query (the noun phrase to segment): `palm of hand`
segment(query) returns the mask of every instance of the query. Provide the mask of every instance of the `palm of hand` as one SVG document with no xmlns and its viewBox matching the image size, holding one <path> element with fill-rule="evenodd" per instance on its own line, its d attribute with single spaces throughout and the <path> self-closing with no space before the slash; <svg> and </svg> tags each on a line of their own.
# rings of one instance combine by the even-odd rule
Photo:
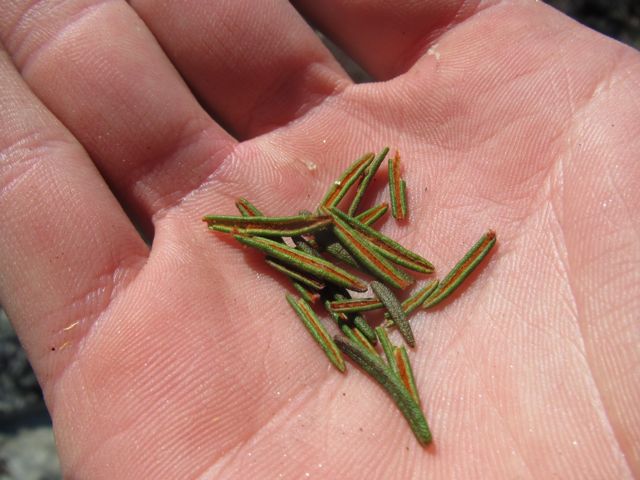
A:
<svg viewBox="0 0 640 480">
<path fill-rule="evenodd" d="M 404 479 L 427 471 L 439 478 L 492 478 L 548 475 L 620 478 L 638 470 L 637 428 L 638 359 L 632 313 L 637 307 L 638 276 L 626 266 L 638 260 L 637 183 L 631 141 L 637 107 L 614 101 L 639 74 L 637 57 L 569 24 L 580 43 L 609 50 L 610 56 L 589 54 L 563 36 L 559 27 L 540 28 L 527 36 L 526 10 L 495 8 L 461 23 L 402 75 L 384 83 L 350 86 L 340 81 L 333 95 L 298 103 L 299 112 L 273 104 L 267 112 L 229 123 L 248 136 L 265 133 L 211 156 L 221 137 L 209 142 L 205 131 L 192 146 L 168 144 L 150 150 L 186 151 L 178 167 L 164 166 L 139 183 L 136 169 L 112 175 L 113 162 L 101 166 L 119 194 L 146 220 L 153 215 L 154 235 L 150 256 L 137 240 L 114 240 L 109 259 L 97 253 L 105 271 L 53 318 L 46 335 L 26 340 L 46 389 L 64 463 L 73 475 L 123 479 L 127 476 L 182 478 L 189 476 L 261 478 L 285 477 L 358 478 L 364 473 Z M 245 195 L 268 213 L 292 214 L 303 208 L 312 209 L 335 174 L 364 149 L 378 149 L 387 141 L 401 150 L 410 192 L 410 221 L 399 229 L 388 221 L 384 230 L 433 261 L 442 275 L 488 227 L 498 231 L 499 247 L 475 281 L 450 304 L 413 320 L 418 346 L 411 359 L 436 443 L 425 450 L 418 446 L 400 415 L 379 387 L 352 367 L 345 378 L 335 373 L 296 320 L 283 298 L 284 281 L 267 273 L 258 256 L 207 232 L 199 217 L 206 213 L 231 213 L 234 198 Z M 121 232 L 104 228 L 111 218 L 100 217 L 96 245 Z M 99 148 L 78 129 L 74 133 L 94 156 Z M 284 123 L 269 111 L 297 119 Z M 162 194 L 144 194 L 151 182 Z M 41 353 L 59 347 L 54 360 Z M 532 10 L 565 26 L 569 22 Z M 496 22 L 504 22 L 501 33 L 492 31 Z M 30 80 L 38 90 L 37 71 Z"/>
</svg>

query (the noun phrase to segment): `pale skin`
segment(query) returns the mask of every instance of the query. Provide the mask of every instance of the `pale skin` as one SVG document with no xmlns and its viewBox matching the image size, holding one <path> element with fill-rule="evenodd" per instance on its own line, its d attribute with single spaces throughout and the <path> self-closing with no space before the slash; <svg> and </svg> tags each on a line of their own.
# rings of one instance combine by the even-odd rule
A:
<svg viewBox="0 0 640 480">
<path fill-rule="evenodd" d="M 181 1 L 83 2 L 0 2 L 0 225 L 0 297 L 34 365 L 52 416 L 64 478 L 387 478 L 631 478 L 640 476 L 640 273 L 640 101 L 640 54 L 577 24 L 543 4 L 530 1 L 348 2 L 344 0 L 294 2 L 301 12 L 355 58 L 380 83 L 354 85 L 289 2 L 196 2 L 187 8 Z M 433 261 L 441 277 L 489 227 L 497 231 L 498 245 L 470 284 L 430 314 L 419 313 L 412 322 L 418 348 L 409 352 L 435 443 L 421 448 L 387 395 L 351 363 L 345 376 L 332 369 L 285 302 L 288 282 L 264 268 L 261 256 L 207 231 L 200 219 L 206 213 L 233 213 L 235 197 L 245 196 L 270 215 L 314 208 L 335 176 L 362 153 L 387 145 L 401 150 L 409 196 L 409 220 L 400 226 L 388 220 L 382 230 Z M 366 206 L 388 198 L 381 176 Z M 138 220 L 153 246 L 145 245 L 125 211 Z"/>
</svg>

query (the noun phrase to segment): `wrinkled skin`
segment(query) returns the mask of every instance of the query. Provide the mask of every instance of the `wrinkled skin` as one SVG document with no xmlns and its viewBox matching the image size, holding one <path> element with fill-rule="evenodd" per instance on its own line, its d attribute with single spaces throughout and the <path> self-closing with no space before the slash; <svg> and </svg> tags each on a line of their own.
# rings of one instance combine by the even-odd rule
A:
<svg viewBox="0 0 640 480">
<path fill-rule="evenodd" d="M 531 1 L 315 2 L 270 2 L 258 7 L 251 1 L 194 2 L 118 1 L 21 2 L 1 0 L 0 113 L 0 296 L 38 373 L 52 417 L 65 478 L 368 478 L 630 478 L 640 475 L 640 282 L 639 53 L 580 26 L 543 4 Z M 332 369 L 283 300 L 288 282 L 265 269 L 259 255 L 205 230 L 203 213 L 234 213 L 233 199 L 244 195 L 270 215 L 314 208 L 330 181 L 360 153 L 387 145 L 400 149 L 408 182 L 410 221 L 382 223 L 384 231 L 432 260 L 442 276 L 488 227 L 496 230 L 499 244 L 472 281 L 444 305 L 412 320 L 418 347 L 410 353 L 435 442 L 421 448 L 387 395 L 352 364 L 344 377 Z M 300 16 L 300 12 L 327 33 L 380 82 L 354 86 Z M 367 205 L 388 197 L 380 176 Z M 153 244 L 148 248 L 128 218 L 135 217 Z"/>
</svg>

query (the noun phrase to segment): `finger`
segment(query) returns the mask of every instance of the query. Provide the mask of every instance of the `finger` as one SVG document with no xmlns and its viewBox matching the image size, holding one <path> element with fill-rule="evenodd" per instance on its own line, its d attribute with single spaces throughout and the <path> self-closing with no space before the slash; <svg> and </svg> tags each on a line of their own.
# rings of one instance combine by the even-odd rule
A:
<svg viewBox="0 0 640 480">
<path fill-rule="evenodd" d="M 147 256 L 147 249 L 83 149 L 54 117 L 37 100 L 22 81 L 5 53 L 0 49 L 0 116 L 3 120 L 3 127 L 0 131 L 0 223 L 3 227 L 0 245 L 0 300 L 10 316 L 44 389 L 69 364 L 83 337 L 117 295 L 134 277 Z"/>
<path fill-rule="evenodd" d="M 76 0 L 68 2 L 34 2 L 26 9 L 17 7 L 14 2 L 4 2 L 0 26 L 1 39 L 29 85 L 43 102 L 67 127 L 87 150 L 114 190 L 142 219 L 170 207 L 203 181 L 234 146 L 234 140 L 204 112 L 142 22 L 128 5 L 122 1 L 94 2 Z"/>
<path fill-rule="evenodd" d="M 287 1 L 261 2 L 259 9 L 253 0 L 205 2 L 198 8 L 185 8 L 181 3 L 172 1 L 136 0 L 133 5 L 152 31 L 172 60 L 198 95 L 217 117 L 238 136 L 244 138 L 257 135 L 286 124 L 298 117 L 350 83 L 348 77 L 311 29 Z"/>
<path fill-rule="evenodd" d="M 409 69 L 413 64 L 448 27 L 463 20 L 476 11 L 479 1 L 443 0 L 435 2 L 417 2 L 405 0 L 398 2 L 379 0 L 364 2 L 354 2 L 346 0 L 332 0 L 320 2 L 309 0 L 296 0 L 294 3 L 299 10 L 348 53 L 366 70 L 375 77 L 381 79 L 389 79 Z"/>
</svg>

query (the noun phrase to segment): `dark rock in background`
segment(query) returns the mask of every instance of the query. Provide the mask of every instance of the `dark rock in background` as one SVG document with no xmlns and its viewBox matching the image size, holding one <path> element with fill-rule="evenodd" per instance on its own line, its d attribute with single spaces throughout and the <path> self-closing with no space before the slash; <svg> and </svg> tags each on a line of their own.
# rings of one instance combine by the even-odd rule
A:
<svg viewBox="0 0 640 480">
<path fill-rule="evenodd" d="M 0 308 L 0 419 L 1 425 L 20 416 L 39 411 L 45 410 L 41 392 L 34 374 L 27 359 L 26 355 L 10 325 L 5 313 Z"/>
<path fill-rule="evenodd" d="M 583 24 L 606 35 L 640 49 L 640 2 L 636 0 L 548 0 L 547 3 L 562 11 Z"/>
<path fill-rule="evenodd" d="M 35 376 L 4 311 L 0 306 L 0 480 L 57 480 L 61 477 L 50 420 Z"/>
<path fill-rule="evenodd" d="M 51 425 L 45 410 L 40 416 L 29 419 L 28 423 L 8 432 L 0 431 L 0 480 L 61 480 L 61 475 Z"/>
<path fill-rule="evenodd" d="M 36 380 L 2 309 L 0 307 L 0 480 L 55 480 L 61 478 L 50 423 Z M 587 26 L 640 49 L 640 2 L 636 0 L 548 0 L 549 4 L 566 13 Z M 342 52 L 327 42 L 335 52 L 337 57 L 356 81 L 370 81 L 370 77 Z"/>
</svg>

